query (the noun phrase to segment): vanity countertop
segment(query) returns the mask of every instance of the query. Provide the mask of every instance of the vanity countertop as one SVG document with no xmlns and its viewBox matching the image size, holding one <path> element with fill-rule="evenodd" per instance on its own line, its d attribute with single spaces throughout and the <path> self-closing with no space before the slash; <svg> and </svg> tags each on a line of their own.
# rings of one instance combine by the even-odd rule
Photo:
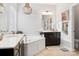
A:
<svg viewBox="0 0 79 59">
<path fill-rule="evenodd" d="M 4 35 L 2 40 L 0 42 L 0 49 L 11 48 L 17 47 L 15 46 L 21 41 L 19 40 L 23 40 L 22 39 L 24 35 L 25 34 L 7 34 L 5 35 Z"/>
<path fill-rule="evenodd" d="M 45 31 L 41 31 L 44 32 L 60 32 L 56 30 L 43 30 Z"/>
</svg>

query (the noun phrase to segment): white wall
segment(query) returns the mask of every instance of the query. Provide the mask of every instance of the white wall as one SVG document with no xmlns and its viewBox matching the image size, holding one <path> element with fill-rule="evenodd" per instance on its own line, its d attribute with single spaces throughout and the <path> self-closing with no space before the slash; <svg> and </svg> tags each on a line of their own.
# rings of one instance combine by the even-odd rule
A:
<svg viewBox="0 0 79 59">
<path fill-rule="evenodd" d="M 41 19 L 42 15 L 41 17 L 41 11 L 45 11 L 48 10 L 52 12 L 53 12 L 53 20 L 55 20 L 55 6 L 44 4 L 37 3 L 33 3 L 31 4 L 32 10 L 32 14 L 28 15 L 24 14 L 24 9 L 23 11 L 24 4 L 19 4 L 18 11 L 18 30 L 20 30 L 24 32 L 26 34 L 32 34 L 30 33 L 34 34 L 38 34 L 42 29 L 42 21 L 41 23 L 42 17 Z"/>
<path fill-rule="evenodd" d="M 57 27 L 59 30 L 60 32 L 61 30 L 61 46 L 62 48 L 66 48 L 71 51 L 74 49 L 73 46 L 73 18 L 71 17 L 73 17 L 72 13 L 73 15 L 72 10 L 72 6 L 76 5 L 74 4 L 59 4 L 61 5 L 57 5 L 56 12 L 57 17 L 56 18 L 58 24 Z M 62 12 L 66 10 L 69 10 L 69 19 L 68 23 L 69 21 L 68 26 L 68 35 L 63 32 L 62 29 L 62 21 L 61 17 L 62 19 L 61 14 Z"/>
<path fill-rule="evenodd" d="M 24 4 L 20 3 L 21 4 L 11 3 L 7 3 L 3 5 L 5 5 L 5 10 L 3 11 L 6 11 L 2 14 L 0 14 L 0 18 L 2 22 L 0 23 L 1 27 L 0 25 L 0 30 L 4 31 L 8 31 L 6 30 L 11 31 L 15 31 L 20 30 L 24 32 L 26 34 L 34 33 L 32 34 L 36 33 L 36 34 L 40 32 L 42 29 L 42 21 L 41 21 L 42 19 L 41 16 L 42 18 L 41 13 L 42 11 L 46 11 L 47 10 L 52 12 L 53 14 L 53 19 L 52 28 L 56 21 L 55 19 L 56 15 L 55 16 L 56 12 L 56 6 L 54 5 L 47 4 L 33 3 L 31 5 L 32 9 L 32 13 L 33 14 L 29 15 L 24 14 L 24 9 L 23 11 Z"/>
<path fill-rule="evenodd" d="M 18 4 L 13 3 L 9 4 L 11 3 L 4 3 L 4 5 L 5 9 L 3 14 L 0 14 L 0 31 L 16 31 L 17 29 L 16 25 L 17 27 L 16 22 L 17 24 L 16 20 L 17 22 L 17 16 L 16 16 L 17 14 L 16 10 L 17 12 L 17 7 L 16 9 L 17 5 Z"/>
<path fill-rule="evenodd" d="M 7 31 L 8 30 L 7 26 L 7 22 L 8 18 L 7 19 L 8 11 L 7 4 L 4 4 L 4 6 L 5 8 L 3 13 L 0 13 L 0 31 Z"/>
<path fill-rule="evenodd" d="M 8 4 L 8 14 L 9 26 L 9 31 L 17 31 L 17 4 L 15 3 L 10 3 L 12 4 Z"/>
</svg>

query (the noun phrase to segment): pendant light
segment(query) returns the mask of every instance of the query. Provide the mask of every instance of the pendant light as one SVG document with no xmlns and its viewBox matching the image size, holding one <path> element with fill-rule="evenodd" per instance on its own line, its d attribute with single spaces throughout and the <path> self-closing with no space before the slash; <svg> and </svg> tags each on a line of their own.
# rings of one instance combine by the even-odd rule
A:
<svg viewBox="0 0 79 59">
<path fill-rule="evenodd" d="M 1 2 L 0 4 L 0 13 L 2 14 L 4 11 L 4 6 Z"/>
<path fill-rule="evenodd" d="M 32 13 L 32 9 L 29 3 L 26 3 L 24 7 L 24 13 L 27 14 L 31 14 Z"/>
</svg>

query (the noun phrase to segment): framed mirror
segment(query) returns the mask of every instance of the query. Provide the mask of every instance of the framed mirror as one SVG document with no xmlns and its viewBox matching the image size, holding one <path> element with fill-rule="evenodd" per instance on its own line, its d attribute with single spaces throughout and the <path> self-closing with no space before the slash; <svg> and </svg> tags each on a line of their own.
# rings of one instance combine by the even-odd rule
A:
<svg viewBox="0 0 79 59">
<path fill-rule="evenodd" d="M 43 26 L 43 30 L 52 30 L 52 15 L 42 15 L 42 20 L 43 24 L 42 22 Z"/>
</svg>

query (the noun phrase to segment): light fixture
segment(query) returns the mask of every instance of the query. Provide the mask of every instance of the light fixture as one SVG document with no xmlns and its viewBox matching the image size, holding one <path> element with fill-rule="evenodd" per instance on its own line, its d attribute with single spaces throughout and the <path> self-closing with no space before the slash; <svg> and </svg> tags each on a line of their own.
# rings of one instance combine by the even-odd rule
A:
<svg viewBox="0 0 79 59">
<path fill-rule="evenodd" d="M 4 6 L 1 2 L 0 4 L 0 13 L 2 14 L 4 11 Z"/>
<path fill-rule="evenodd" d="M 43 15 L 52 15 L 52 12 L 48 11 L 44 11 L 40 13 Z"/>
<path fill-rule="evenodd" d="M 24 13 L 27 14 L 31 14 L 32 13 L 32 9 L 29 3 L 26 3 L 24 7 Z"/>
</svg>

